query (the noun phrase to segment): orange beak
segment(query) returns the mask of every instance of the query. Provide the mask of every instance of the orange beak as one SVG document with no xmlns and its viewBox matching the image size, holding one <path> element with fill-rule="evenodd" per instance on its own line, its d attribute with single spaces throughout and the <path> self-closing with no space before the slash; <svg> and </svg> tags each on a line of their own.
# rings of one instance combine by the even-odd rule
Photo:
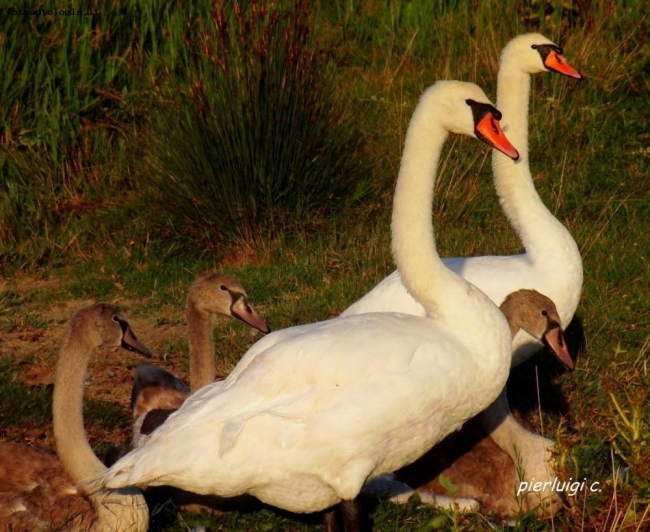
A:
<svg viewBox="0 0 650 532">
<path fill-rule="evenodd" d="M 515 161 L 519 159 L 519 154 L 506 137 L 500 126 L 499 122 L 492 113 L 488 113 L 475 125 L 475 131 L 479 139 L 482 140 L 492 147 L 500 151 Z"/>
<path fill-rule="evenodd" d="M 574 68 L 568 63 L 562 54 L 554 50 L 552 50 L 547 56 L 543 64 L 550 70 L 575 79 L 583 79 L 583 76 Z"/>
</svg>

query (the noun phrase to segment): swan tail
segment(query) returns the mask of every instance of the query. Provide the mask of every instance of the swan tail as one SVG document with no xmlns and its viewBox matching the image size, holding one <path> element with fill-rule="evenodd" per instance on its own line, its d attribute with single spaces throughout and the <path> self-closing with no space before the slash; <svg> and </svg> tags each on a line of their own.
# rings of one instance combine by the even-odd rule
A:
<svg viewBox="0 0 650 532">
<path fill-rule="evenodd" d="M 144 465 L 135 451 L 128 454 L 116 462 L 112 467 L 104 470 L 95 476 L 85 480 L 77 485 L 87 493 L 92 493 L 103 490 L 115 490 L 149 485 L 154 479 L 150 472 L 142 467 L 137 467 Z"/>
<path fill-rule="evenodd" d="M 76 486 L 85 492 L 91 494 L 105 490 L 115 490 L 136 485 L 130 480 L 131 468 L 114 470 L 112 467 L 96 477 L 82 481 Z"/>
</svg>

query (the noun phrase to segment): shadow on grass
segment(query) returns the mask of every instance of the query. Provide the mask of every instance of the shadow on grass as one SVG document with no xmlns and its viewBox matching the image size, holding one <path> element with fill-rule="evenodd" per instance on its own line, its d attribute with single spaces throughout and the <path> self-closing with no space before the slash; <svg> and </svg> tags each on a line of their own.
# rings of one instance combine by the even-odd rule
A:
<svg viewBox="0 0 650 532">
<path fill-rule="evenodd" d="M 557 415 L 566 415 L 571 407 L 567 403 L 558 381 L 562 375 L 567 374 L 562 378 L 571 378 L 571 374 L 565 370 L 548 348 L 543 348 L 533 356 L 512 370 L 507 384 L 508 398 L 511 407 L 525 415 L 538 410 L 538 398 L 541 403 L 541 410 Z M 581 318 L 576 315 L 565 331 L 565 337 L 569 351 L 577 367 L 586 348 L 586 340 Z"/>
</svg>

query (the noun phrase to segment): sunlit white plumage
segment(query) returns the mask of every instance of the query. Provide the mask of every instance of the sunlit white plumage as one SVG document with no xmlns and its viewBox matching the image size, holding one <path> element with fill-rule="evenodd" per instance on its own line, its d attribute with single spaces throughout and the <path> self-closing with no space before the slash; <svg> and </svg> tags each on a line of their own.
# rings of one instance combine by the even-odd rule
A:
<svg viewBox="0 0 650 532">
<path fill-rule="evenodd" d="M 528 105 L 530 90 L 531 74 L 548 71 L 538 50 L 540 46 L 554 44 L 545 37 L 534 33 L 519 36 L 511 40 L 502 52 L 498 77 L 497 106 L 503 114 L 502 126 L 504 131 L 520 152 L 520 159 L 515 162 L 497 150 L 493 150 L 493 179 L 504 212 L 524 245 L 525 253 L 507 256 L 483 256 L 442 259 L 446 266 L 485 292 L 495 303 L 500 304 L 508 294 L 523 288 L 534 289 L 546 295 L 555 302 L 561 318 L 561 327 L 566 328 L 571 320 L 579 302 L 583 280 L 582 260 L 577 246 L 570 233 L 544 205 L 534 187 L 528 160 Z M 400 312 L 422 316 L 426 313 L 424 307 L 410 295 L 402 282 L 399 271 L 395 271 L 384 279 L 371 291 L 343 312 L 342 316 L 374 312 Z M 540 348 L 541 344 L 522 329 L 513 340 L 513 365 L 518 365 Z M 563 74 L 578 78 L 580 73 L 563 63 L 569 70 Z"/>
<path fill-rule="evenodd" d="M 431 209 L 436 168 L 448 131 L 475 136 L 475 123 L 471 105 L 489 106 L 489 100 L 475 84 L 441 81 L 425 92 L 412 118 L 407 135 L 393 209 L 393 251 L 405 283 L 436 319 L 394 313 L 358 315 L 305 325 L 270 334 L 252 347 L 224 382 L 209 385 L 192 396 L 140 448 L 127 455 L 94 482 L 110 488 L 132 485 L 171 485 L 202 494 L 228 496 L 249 493 L 270 504 L 295 512 L 314 512 L 355 497 L 367 480 L 410 463 L 450 432 L 491 403 L 504 386 L 510 367 L 511 337 L 505 317 L 484 294 L 446 268 L 437 255 L 431 221 Z"/>
<path fill-rule="evenodd" d="M 207 271 L 196 278 L 188 292 L 186 308 L 190 362 L 190 385 L 193 392 L 215 381 L 215 371 L 214 330 L 218 316 L 237 318 L 265 334 L 271 330 L 251 305 L 245 290 L 237 278 L 231 275 Z M 134 372 L 134 385 L 131 398 L 131 404 L 134 420 L 132 446 L 139 447 L 150 432 L 165 420 L 170 411 L 178 408 L 190 393 L 184 383 L 164 369 L 142 363 Z"/>
</svg>

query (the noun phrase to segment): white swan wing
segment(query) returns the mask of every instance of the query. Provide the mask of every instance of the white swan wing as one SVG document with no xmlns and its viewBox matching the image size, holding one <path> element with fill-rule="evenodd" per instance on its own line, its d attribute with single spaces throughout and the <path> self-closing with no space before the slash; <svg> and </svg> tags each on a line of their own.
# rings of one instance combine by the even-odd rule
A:
<svg viewBox="0 0 650 532">
<path fill-rule="evenodd" d="M 472 359 L 453 336 L 419 321 L 424 319 L 398 315 L 374 314 L 323 322 L 261 353 L 237 377 L 237 386 L 210 386 L 199 398 L 187 403 L 151 436 L 147 444 L 118 461 L 100 482 L 112 488 L 130 485 L 170 483 L 186 489 L 204 490 L 208 477 L 211 488 L 218 490 L 224 459 L 231 469 L 238 466 L 244 472 L 252 460 L 260 471 L 278 466 L 274 449 L 293 448 L 291 456 L 300 463 L 309 462 L 310 453 L 317 453 L 319 461 L 324 448 L 350 456 L 361 451 L 370 473 L 383 460 L 391 459 L 383 445 L 396 445 L 395 438 L 411 439 L 413 435 L 408 428 L 411 419 L 431 426 L 417 437 L 435 439 L 458 427 L 461 422 L 490 401 L 491 397 L 475 397 L 466 390 L 475 390 L 481 377 Z M 251 439 L 269 458 L 268 464 L 263 457 L 250 458 Z M 349 442 L 333 450 L 329 444 L 333 439 Z M 443 420 L 445 411 L 452 414 Z M 223 481 L 235 482 L 232 476 Z"/>
</svg>

